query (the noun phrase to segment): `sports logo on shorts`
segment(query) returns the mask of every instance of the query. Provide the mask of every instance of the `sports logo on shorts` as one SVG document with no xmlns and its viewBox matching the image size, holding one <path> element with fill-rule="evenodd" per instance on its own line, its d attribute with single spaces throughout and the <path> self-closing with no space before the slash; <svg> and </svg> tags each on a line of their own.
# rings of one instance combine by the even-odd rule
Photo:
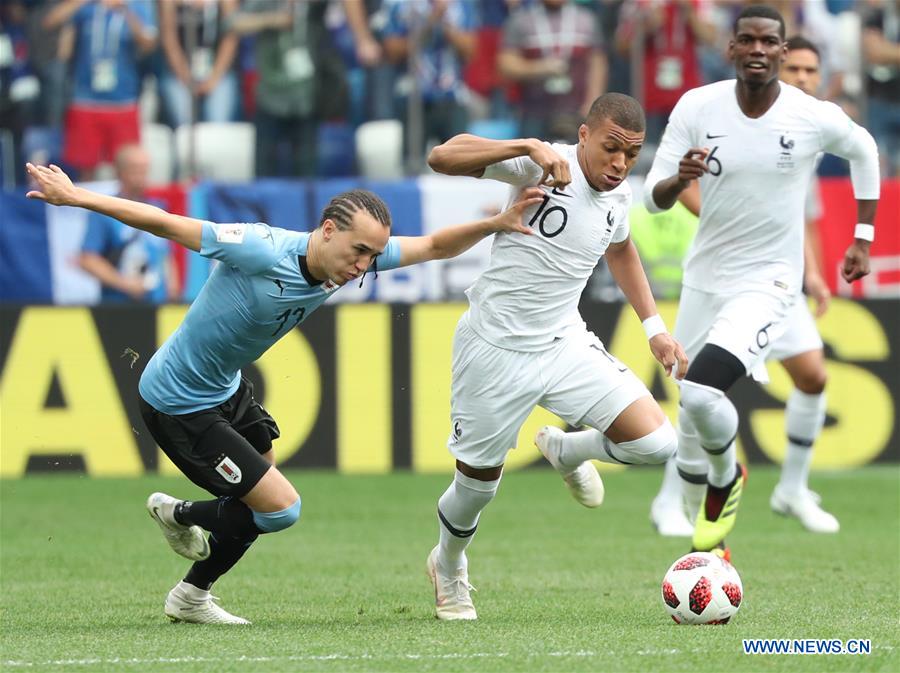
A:
<svg viewBox="0 0 900 673">
<path fill-rule="evenodd" d="M 241 482 L 242 477 L 242 473 L 239 467 L 228 457 L 224 457 L 215 467 L 216 471 L 231 483 L 236 484 Z"/>
</svg>

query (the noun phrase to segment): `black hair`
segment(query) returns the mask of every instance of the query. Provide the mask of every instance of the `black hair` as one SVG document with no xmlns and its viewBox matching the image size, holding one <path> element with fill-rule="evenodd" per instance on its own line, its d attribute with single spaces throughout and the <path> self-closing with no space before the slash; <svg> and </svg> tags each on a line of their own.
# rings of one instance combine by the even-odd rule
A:
<svg viewBox="0 0 900 673">
<path fill-rule="evenodd" d="M 588 127 L 594 129 L 603 119 L 609 119 L 619 126 L 630 131 L 643 132 L 646 128 L 645 114 L 639 102 L 634 98 L 628 95 L 614 92 L 608 92 L 595 99 L 591 106 L 585 122 Z"/>
<path fill-rule="evenodd" d="M 383 200 L 371 191 L 360 189 L 354 189 L 335 196 L 323 210 L 318 227 L 322 225 L 326 219 L 331 219 L 335 224 L 338 230 L 349 230 L 352 226 L 352 217 L 357 211 L 364 210 L 379 222 L 386 227 L 391 227 L 391 213 Z"/>
<path fill-rule="evenodd" d="M 800 35 L 796 35 L 787 39 L 785 43 L 788 51 L 803 50 L 808 50 L 814 52 L 817 58 L 821 58 L 819 50 L 813 42 Z"/>
<path fill-rule="evenodd" d="M 782 40 L 785 40 L 786 30 L 785 23 L 781 14 L 775 9 L 766 5 L 751 5 L 744 8 L 736 18 L 733 24 L 733 33 L 737 36 L 739 23 L 742 19 L 755 18 L 763 18 L 773 20 L 779 22 L 779 35 Z"/>
</svg>

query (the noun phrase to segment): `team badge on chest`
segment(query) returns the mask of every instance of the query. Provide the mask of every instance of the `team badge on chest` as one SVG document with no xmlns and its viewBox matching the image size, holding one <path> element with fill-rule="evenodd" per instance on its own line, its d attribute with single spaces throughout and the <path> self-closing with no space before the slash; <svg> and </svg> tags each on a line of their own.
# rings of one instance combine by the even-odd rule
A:
<svg viewBox="0 0 900 673">
<path fill-rule="evenodd" d="M 793 152 L 795 145 L 795 141 L 788 132 L 779 134 L 779 154 L 777 162 L 777 167 L 780 172 L 790 172 L 794 170 L 795 166 L 795 162 Z"/>
</svg>

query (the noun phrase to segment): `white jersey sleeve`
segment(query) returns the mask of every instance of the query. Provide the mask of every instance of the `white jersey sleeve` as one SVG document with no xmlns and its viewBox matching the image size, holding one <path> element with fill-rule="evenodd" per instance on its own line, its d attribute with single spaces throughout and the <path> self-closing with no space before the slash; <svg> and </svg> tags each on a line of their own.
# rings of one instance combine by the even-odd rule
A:
<svg viewBox="0 0 900 673">
<path fill-rule="evenodd" d="M 880 180 L 877 145 L 869 132 L 852 121 L 842 109 L 834 103 L 818 100 L 819 106 L 816 117 L 819 124 L 822 138 L 822 149 L 827 152 L 849 160 L 854 194 L 857 199 L 872 200 L 878 199 L 880 194 Z"/>
<path fill-rule="evenodd" d="M 656 152 L 652 166 L 644 184 L 644 205 L 650 213 L 658 213 L 663 211 L 655 202 L 652 195 L 653 189 L 659 181 L 677 174 L 680 161 L 684 154 L 693 144 L 688 121 L 692 115 L 694 106 L 691 92 L 687 92 L 677 103 L 671 114 L 659 146 Z"/>
<path fill-rule="evenodd" d="M 488 165 L 483 171 L 482 179 L 491 179 L 520 187 L 536 185 L 543 174 L 543 169 L 527 156 L 521 156 Z"/>
</svg>

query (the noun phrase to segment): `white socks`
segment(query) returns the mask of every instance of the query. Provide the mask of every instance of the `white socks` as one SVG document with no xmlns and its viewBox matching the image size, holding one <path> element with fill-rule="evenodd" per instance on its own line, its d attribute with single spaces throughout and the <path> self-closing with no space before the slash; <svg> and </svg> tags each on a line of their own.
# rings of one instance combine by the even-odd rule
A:
<svg viewBox="0 0 900 673">
<path fill-rule="evenodd" d="M 203 602 L 209 599 L 210 595 L 210 591 L 202 589 L 182 580 L 175 587 L 187 600 L 198 602 Z"/>
<path fill-rule="evenodd" d="M 824 393 L 814 394 L 806 394 L 794 388 L 786 404 L 786 430 L 788 441 L 779 484 L 783 491 L 790 494 L 797 494 L 807 489 L 809 468 L 812 460 L 812 447 L 824 426 L 826 411 L 826 398 Z"/>
<path fill-rule="evenodd" d="M 708 482 L 715 487 L 724 487 L 735 479 L 736 450 L 734 443 L 738 425 L 738 416 L 735 407 L 721 390 L 686 380 L 681 382 L 681 405 L 696 429 L 701 445 L 707 454 L 709 462 Z"/>
<path fill-rule="evenodd" d="M 585 461 L 594 460 L 614 464 L 656 464 L 663 463 L 674 454 L 677 444 L 676 432 L 667 418 L 658 428 L 644 436 L 634 440 L 617 443 L 612 442 L 604 434 L 593 428 L 579 432 L 567 433 L 562 436 L 559 460 L 561 464 L 573 469 Z M 593 409 L 584 416 L 584 421 L 591 425 L 600 423 L 593 420 Z"/>
<path fill-rule="evenodd" d="M 441 574 L 454 575 L 458 569 L 466 567 L 465 550 L 470 543 L 476 529 L 480 514 L 496 494 L 500 480 L 482 481 L 468 477 L 457 470 L 453 481 L 438 501 L 438 510 L 440 537 L 437 561 Z"/>
<path fill-rule="evenodd" d="M 705 493 L 709 468 L 709 460 L 700 442 L 700 438 L 689 416 L 683 408 L 679 408 L 678 431 L 678 451 L 676 457 L 676 464 L 681 484 L 685 510 L 691 523 L 695 521 Z"/>
</svg>

